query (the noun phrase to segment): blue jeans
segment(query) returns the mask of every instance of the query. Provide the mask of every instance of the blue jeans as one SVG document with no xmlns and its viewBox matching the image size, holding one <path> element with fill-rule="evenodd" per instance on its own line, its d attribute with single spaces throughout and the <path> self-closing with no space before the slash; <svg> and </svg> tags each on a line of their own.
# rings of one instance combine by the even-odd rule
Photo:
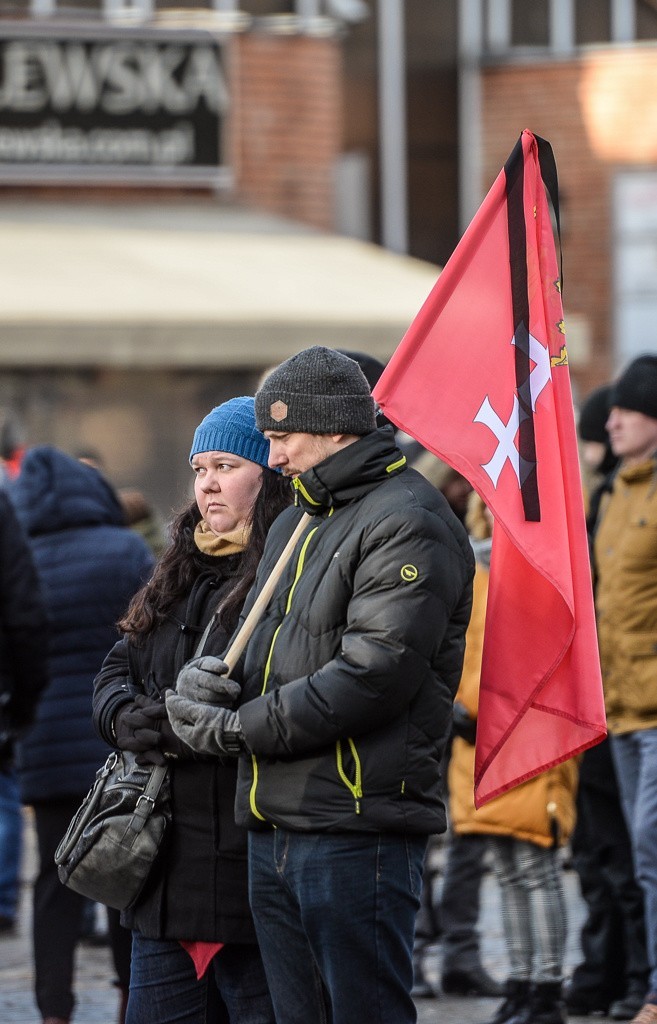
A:
<svg viewBox="0 0 657 1024">
<path fill-rule="evenodd" d="M 242 1024 L 276 1024 L 261 958 L 257 945 L 225 945 L 214 957 L 205 976 L 197 981 L 193 960 L 176 940 L 149 939 L 134 931 L 133 936 L 130 990 L 125 1024 L 205 1024 L 209 994 L 208 975 L 213 972 L 216 985 L 225 1004 L 231 1022 Z"/>
<path fill-rule="evenodd" d="M 650 973 L 650 993 L 657 993 L 657 729 L 646 729 L 620 735 L 611 735 L 611 747 L 621 799 L 630 835 L 636 878 L 643 891 L 644 897 L 646 941 Z"/>
<path fill-rule="evenodd" d="M 1 770 L 0 775 L 0 915 L 13 919 L 16 913 L 20 886 L 20 866 L 22 847 L 23 826 L 18 786 L 14 770 Z"/>
<path fill-rule="evenodd" d="M 365 833 L 326 834 L 293 833 L 281 829 L 249 835 L 249 884 L 251 905 L 278 1024 L 414 1024 L 418 1016 L 410 994 L 413 981 L 412 953 L 416 912 L 420 904 L 425 838 Z"/>
</svg>

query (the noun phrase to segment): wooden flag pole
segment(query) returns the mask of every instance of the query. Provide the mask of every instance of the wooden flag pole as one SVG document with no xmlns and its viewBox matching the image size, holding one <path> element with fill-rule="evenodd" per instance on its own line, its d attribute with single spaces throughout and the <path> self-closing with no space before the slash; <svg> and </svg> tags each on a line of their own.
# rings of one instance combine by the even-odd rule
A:
<svg viewBox="0 0 657 1024">
<path fill-rule="evenodd" d="M 308 513 L 304 513 L 292 534 L 242 625 L 229 649 L 222 659 L 228 666 L 229 675 L 239 660 L 257 623 L 272 597 L 275 588 L 287 564 L 298 541 L 312 517 Z"/>
</svg>

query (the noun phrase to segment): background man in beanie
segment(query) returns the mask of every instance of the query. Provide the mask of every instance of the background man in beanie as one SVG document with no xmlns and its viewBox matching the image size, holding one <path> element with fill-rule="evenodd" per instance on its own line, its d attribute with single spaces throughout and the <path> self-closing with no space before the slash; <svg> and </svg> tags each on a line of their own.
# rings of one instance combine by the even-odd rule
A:
<svg viewBox="0 0 657 1024">
<path fill-rule="evenodd" d="M 215 705 L 237 689 L 220 660 L 188 665 L 178 677 L 178 695 L 168 695 L 167 705 L 174 730 L 199 753 L 247 753 L 240 757 L 236 817 L 251 830 L 249 848 L 250 898 L 278 1024 L 385 1024 L 409 1024 L 417 1019 L 411 995 L 413 936 L 427 836 L 445 830 L 439 763 L 451 727 L 452 702 L 461 672 L 465 630 L 470 614 L 473 559 L 465 532 L 441 495 L 405 463 L 390 426 L 377 428 L 369 386 L 356 362 L 333 350 L 315 346 L 292 357 L 269 375 L 256 395 L 256 423 L 271 443 L 269 464 L 292 479 L 298 507 L 284 511 L 270 531 L 255 585 L 244 607 L 249 609 L 305 509 L 313 515 L 233 676 L 242 687 L 238 712 Z"/>
<path fill-rule="evenodd" d="M 584 752 L 579 764 L 576 825 L 571 840 L 572 860 L 588 910 L 580 932 L 582 957 L 565 988 L 564 993 L 568 1011 L 576 1017 L 599 1012 L 616 1020 L 631 1020 L 643 1005 L 648 977 L 642 891 L 635 879 L 630 839 L 621 803 L 611 752 L 611 741 L 607 739 Z M 578 426 L 589 532 L 594 531 L 602 498 L 613 485 L 613 472 L 618 460 L 611 450 L 606 424 L 609 417 L 612 385 L 606 384 L 590 393 L 581 405 Z"/>
<path fill-rule="evenodd" d="M 643 355 L 630 364 L 611 388 L 608 428 L 612 450 L 620 461 L 609 493 L 602 496 L 595 533 L 594 548 L 598 629 L 608 725 L 621 798 L 630 834 L 637 878 L 644 892 L 648 959 L 650 966 L 649 992 L 634 1021 L 638 1024 L 657 1023 L 657 505 L 657 355 Z"/>
</svg>

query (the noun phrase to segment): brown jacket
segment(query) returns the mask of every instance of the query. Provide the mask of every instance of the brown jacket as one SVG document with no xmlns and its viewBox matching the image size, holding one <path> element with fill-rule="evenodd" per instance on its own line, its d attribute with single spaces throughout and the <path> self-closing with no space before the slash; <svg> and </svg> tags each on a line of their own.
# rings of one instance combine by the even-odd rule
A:
<svg viewBox="0 0 657 1024">
<path fill-rule="evenodd" d="M 657 460 L 651 459 L 638 465 L 618 470 L 611 494 L 604 496 L 601 505 L 594 547 L 595 565 L 597 578 L 596 599 L 600 653 L 609 732 L 618 734 L 657 726 Z"/>
<path fill-rule="evenodd" d="M 501 795 L 477 810 L 473 800 L 475 747 L 459 737 L 454 737 L 448 773 L 451 821 L 454 831 L 459 834 L 468 833 L 509 836 L 531 842 L 546 848 L 566 842 L 572 832 L 575 822 L 575 801 L 578 773 L 576 762 L 572 760 L 555 767 Z M 461 701 L 473 718 L 477 716 L 481 662 L 488 581 L 488 570 L 478 563 L 475 576 L 472 614 L 466 637 L 466 650 L 463 673 L 456 700 Z"/>
</svg>

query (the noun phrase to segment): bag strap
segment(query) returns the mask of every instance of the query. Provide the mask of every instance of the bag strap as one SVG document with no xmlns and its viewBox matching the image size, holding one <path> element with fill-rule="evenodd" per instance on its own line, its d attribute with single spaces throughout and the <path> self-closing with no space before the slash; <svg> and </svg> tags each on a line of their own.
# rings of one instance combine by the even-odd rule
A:
<svg viewBox="0 0 657 1024">
<path fill-rule="evenodd" d="M 155 808 L 157 798 L 168 771 L 168 765 L 155 765 L 143 792 L 139 797 L 130 820 L 120 841 L 121 846 L 128 848 L 132 846 L 143 829 Z"/>
<path fill-rule="evenodd" d="M 212 629 L 215 623 L 216 615 L 216 610 L 211 616 L 198 643 L 193 657 L 196 658 L 200 657 L 203 651 L 205 644 Z"/>
</svg>

